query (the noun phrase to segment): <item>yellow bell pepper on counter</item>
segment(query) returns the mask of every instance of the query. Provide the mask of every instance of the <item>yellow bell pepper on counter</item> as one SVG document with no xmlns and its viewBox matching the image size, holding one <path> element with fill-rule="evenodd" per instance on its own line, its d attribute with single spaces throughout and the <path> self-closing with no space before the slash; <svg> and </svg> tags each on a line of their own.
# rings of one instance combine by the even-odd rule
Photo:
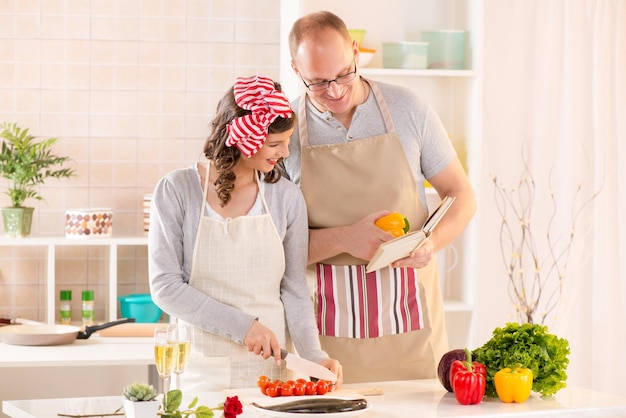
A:
<svg viewBox="0 0 626 418">
<path fill-rule="evenodd" d="M 401 214 L 397 212 L 393 212 L 380 218 L 375 221 L 376 226 L 391 234 L 395 237 L 401 236 L 408 232 L 410 228 L 409 222 L 407 218 Z"/>
<path fill-rule="evenodd" d="M 533 377 L 532 369 L 517 367 L 512 370 L 511 368 L 504 368 L 495 373 L 494 378 L 494 383 L 497 394 L 500 400 L 507 403 L 515 402 L 520 403 L 525 402 L 529 397 L 532 389 Z"/>
</svg>

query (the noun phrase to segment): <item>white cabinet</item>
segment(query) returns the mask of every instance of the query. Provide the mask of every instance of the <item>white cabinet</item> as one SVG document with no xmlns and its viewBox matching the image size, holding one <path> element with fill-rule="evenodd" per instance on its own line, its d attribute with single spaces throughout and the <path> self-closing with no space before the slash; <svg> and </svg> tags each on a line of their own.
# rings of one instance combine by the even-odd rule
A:
<svg viewBox="0 0 626 418">
<path fill-rule="evenodd" d="M 117 319 L 117 296 L 118 246 L 147 246 L 147 236 L 125 236 L 106 238 L 95 238 L 89 239 L 67 238 L 63 236 L 30 236 L 21 239 L 0 237 L 0 247 L 28 246 L 33 247 L 45 247 L 47 251 L 46 266 L 46 323 L 54 323 L 58 296 L 55 292 L 55 273 L 56 251 L 57 247 L 66 246 L 103 246 L 108 247 L 108 285 L 107 304 L 105 316 L 109 322 Z"/>
<path fill-rule="evenodd" d="M 301 83 L 290 68 L 290 55 L 287 42 L 289 30 L 298 17 L 313 11 L 328 10 L 342 17 L 349 28 L 367 30 L 362 46 L 378 50 L 367 67 L 359 69 L 362 75 L 375 80 L 406 86 L 430 102 L 442 120 L 465 167 L 478 196 L 480 154 L 482 130 L 482 38 L 483 0 L 362 0 L 358 1 L 310 0 L 282 0 L 281 5 L 281 66 L 280 81 L 288 97 L 295 98 L 303 92 Z M 476 278 L 476 259 L 477 227 L 475 218 L 451 247 L 440 251 L 439 258 L 441 268 L 450 346 L 456 348 L 471 346 L 470 340 L 474 299 L 473 289 Z M 466 30 L 465 70 L 436 70 L 432 69 L 416 70 L 382 68 L 382 42 L 421 41 L 421 32 L 432 30 Z M 436 204 L 437 197 L 435 193 L 433 202 L 428 205 Z"/>
</svg>

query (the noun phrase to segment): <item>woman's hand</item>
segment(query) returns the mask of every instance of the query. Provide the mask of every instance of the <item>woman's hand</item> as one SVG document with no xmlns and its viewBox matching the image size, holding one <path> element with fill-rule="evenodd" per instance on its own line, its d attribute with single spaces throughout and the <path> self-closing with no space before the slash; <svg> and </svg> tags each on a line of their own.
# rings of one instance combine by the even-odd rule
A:
<svg viewBox="0 0 626 418">
<path fill-rule="evenodd" d="M 334 373 L 337 377 L 337 382 L 333 385 L 332 390 L 338 389 L 343 383 L 343 378 L 342 367 L 338 360 L 333 359 L 329 358 L 320 362 L 320 364 Z"/>
<path fill-rule="evenodd" d="M 281 350 L 280 344 L 275 335 L 271 330 L 255 320 L 246 334 L 243 341 L 249 351 L 261 356 L 263 359 L 267 359 L 273 355 L 277 365 L 280 365 L 281 355 L 280 356 Z"/>
</svg>

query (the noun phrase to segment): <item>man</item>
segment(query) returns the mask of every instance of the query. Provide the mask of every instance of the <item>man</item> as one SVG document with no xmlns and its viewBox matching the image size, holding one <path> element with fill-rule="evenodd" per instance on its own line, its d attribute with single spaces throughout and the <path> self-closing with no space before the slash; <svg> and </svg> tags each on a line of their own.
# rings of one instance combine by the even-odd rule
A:
<svg viewBox="0 0 626 418">
<path fill-rule="evenodd" d="M 359 46 L 350 39 L 345 23 L 331 12 L 317 12 L 304 16 L 295 22 L 289 37 L 292 67 L 306 88 L 306 93 L 292 104 L 298 116 L 298 126 L 291 138 L 289 158 L 285 160 L 285 169 L 291 180 L 299 184 L 307 203 L 310 233 L 308 262 L 311 284 L 315 284 L 315 298 L 319 330 L 323 348 L 343 365 L 344 383 L 435 377 L 438 360 L 448 349 L 435 253 L 453 241 L 463 230 L 475 212 L 475 200 L 472 188 L 440 121 L 430 105 L 404 88 L 363 79 L 358 72 Z M 453 196 L 457 199 L 424 246 L 388 267 L 366 274 L 365 266 L 381 243 L 394 238 L 373 224 L 377 219 L 392 211 L 400 212 L 408 218 L 413 230 L 421 225 L 427 216 L 424 180 L 428 180 L 440 196 Z"/>
</svg>

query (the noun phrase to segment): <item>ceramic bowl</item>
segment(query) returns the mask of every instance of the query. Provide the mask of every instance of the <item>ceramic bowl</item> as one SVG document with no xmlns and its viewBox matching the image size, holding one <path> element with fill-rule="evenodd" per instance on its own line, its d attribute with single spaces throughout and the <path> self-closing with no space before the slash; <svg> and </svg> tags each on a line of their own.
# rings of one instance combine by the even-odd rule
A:
<svg viewBox="0 0 626 418">
<path fill-rule="evenodd" d="M 371 62 L 377 50 L 373 49 L 360 49 L 359 52 L 359 66 L 362 67 L 367 67 Z"/>
<path fill-rule="evenodd" d="M 423 69 L 427 68 L 428 58 L 427 59 L 428 47 L 428 43 L 424 42 L 391 42 L 387 43 L 383 43 L 383 68 L 390 68 L 415 69 Z"/>
<path fill-rule="evenodd" d="M 120 303 L 120 309 L 122 317 L 127 318 L 135 318 L 137 323 L 153 323 L 158 322 L 161 317 L 162 311 L 153 301 L 150 294 L 136 293 L 138 294 L 133 294 L 118 296 L 118 299 Z"/>
<path fill-rule="evenodd" d="M 366 33 L 366 30 L 362 29 L 348 29 L 348 31 L 353 41 L 356 41 L 358 46 L 360 47 L 363 43 L 364 37 Z"/>
</svg>

